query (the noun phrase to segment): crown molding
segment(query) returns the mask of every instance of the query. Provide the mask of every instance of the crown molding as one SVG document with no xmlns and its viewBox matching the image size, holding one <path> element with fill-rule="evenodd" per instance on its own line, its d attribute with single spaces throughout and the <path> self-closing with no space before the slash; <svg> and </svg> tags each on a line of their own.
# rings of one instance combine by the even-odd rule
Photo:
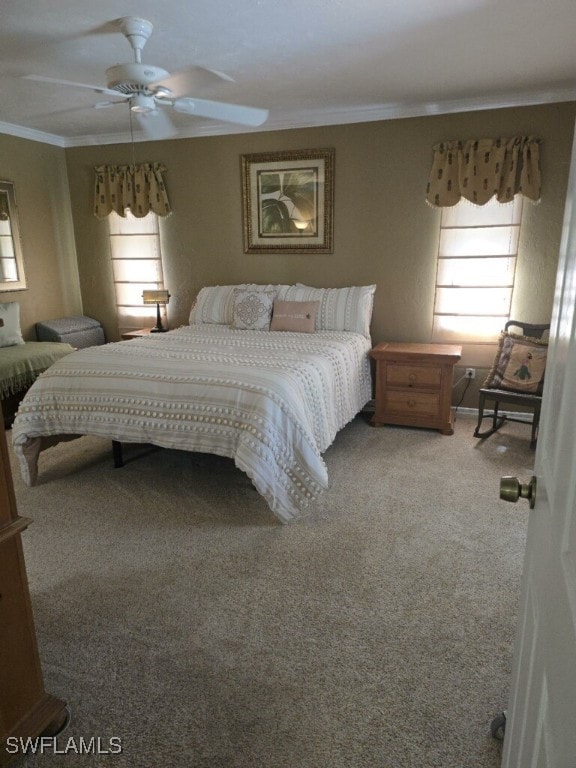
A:
<svg viewBox="0 0 576 768">
<path fill-rule="evenodd" d="M 67 140 L 65 137 L 60 136 L 17 125 L 12 124 L 0 121 L 0 134 L 4 134 L 48 144 L 65 148 Z"/>
<path fill-rule="evenodd" d="M 215 122 L 195 126 L 192 120 L 190 129 L 180 131 L 168 140 L 275 131 L 369 122 L 487 110 L 576 101 L 576 87 L 570 88 L 542 90 L 526 93 L 512 93 L 463 99 L 408 103 L 387 103 L 376 105 L 365 105 L 335 109 L 331 108 L 285 113 L 273 113 L 264 125 L 253 128 Z M 58 136 L 6 123 L 0 122 L 0 132 L 65 148 L 128 143 L 153 141 L 140 131 L 132 137 L 129 132 L 71 137 Z"/>
</svg>

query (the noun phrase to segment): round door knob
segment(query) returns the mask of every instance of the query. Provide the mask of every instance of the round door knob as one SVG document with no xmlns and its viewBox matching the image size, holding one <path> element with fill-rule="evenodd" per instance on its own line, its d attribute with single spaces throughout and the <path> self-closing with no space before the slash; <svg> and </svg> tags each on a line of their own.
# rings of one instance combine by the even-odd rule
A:
<svg viewBox="0 0 576 768">
<path fill-rule="evenodd" d="M 535 475 L 532 477 L 530 483 L 526 484 L 522 484 L 516 477 L 506 476 L 501 478 L 500 483 L 500 498 L 505 501 L 512 502 L 516 502 L 521 498 L 528 499 L 530 508 L 533 509 L 535 505 L 537 484 Z"/>
</svg>

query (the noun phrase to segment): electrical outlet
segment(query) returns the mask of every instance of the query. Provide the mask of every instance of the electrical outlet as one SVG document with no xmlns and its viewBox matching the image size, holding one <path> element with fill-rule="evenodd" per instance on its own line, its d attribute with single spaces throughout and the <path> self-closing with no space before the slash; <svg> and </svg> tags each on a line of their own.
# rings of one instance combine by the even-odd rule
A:
<svg viewBox="0 0 576 768">
<path fill-rule="evenodd" d="M 474 368 L 466 368 L 465 373 L 465 377 L 470 379 L 474 379 L 476 375 L 476 369 Z"/>
</svg>

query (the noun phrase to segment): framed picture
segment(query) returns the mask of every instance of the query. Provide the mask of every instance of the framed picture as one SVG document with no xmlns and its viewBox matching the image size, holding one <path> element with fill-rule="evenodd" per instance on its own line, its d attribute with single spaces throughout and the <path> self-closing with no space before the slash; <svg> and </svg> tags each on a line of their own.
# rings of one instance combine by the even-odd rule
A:
<svg viewBox="0 0 576 768">
<path fill-rule="evenodd" d="M 302 150 L 242 155 L 242 164 L 244 239 L 245 252 L 331 253 L 333 233 L 332 219 L 333 209 L 334 163 L 334 149 Z"/>
</svg>

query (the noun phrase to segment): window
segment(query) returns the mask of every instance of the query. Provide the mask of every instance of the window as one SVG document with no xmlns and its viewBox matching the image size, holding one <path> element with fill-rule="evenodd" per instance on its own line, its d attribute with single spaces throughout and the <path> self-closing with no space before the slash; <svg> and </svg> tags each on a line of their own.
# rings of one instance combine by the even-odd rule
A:
<svg viewBox="0 0 576 768">
<path fill-rule="evenodd" d="M 127 210 L 125 219 L 114 212 L 108 216 L 110 234 L 111 254 L 119 329 L 121 333 L 148 325 L 153 325 L 156 317 L 156 307 L 142 305 L 142 294 L 145 289 L 164 289 L 158 218 L 156 214 L 150 212 L 146 217 L 136 218 Z"/>
<path fill-rule="evenodd" d="M 494 199 L 482 206 L 476 206 L 464 200 L 451 208 L 442 208 L 437 269 L 432 341 L 437 342 L 483 345 L 493 345 L 510 314 L 522 211 L 522 197 L 517 195 L 511 203 L 501 204 Z"/>
</svg>

